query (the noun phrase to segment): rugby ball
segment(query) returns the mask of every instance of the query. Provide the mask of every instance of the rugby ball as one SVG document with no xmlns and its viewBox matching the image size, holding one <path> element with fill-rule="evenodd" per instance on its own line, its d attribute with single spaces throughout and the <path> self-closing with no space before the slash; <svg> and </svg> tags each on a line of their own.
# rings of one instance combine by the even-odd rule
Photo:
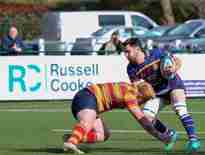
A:
<svg viewBox="0 0 205 155">
<path fill-rule="evenodd" d="M 173 59 L 169 53 L 167 53 L 163 55 L 160 60 L 160 68 L 161 74 L 164 78 L 169 80 L 174 78 L 175 77 L 175 73 L 168 73 L 166 70 L 166 68 L 171 67 L 173 65 L 174 65 Z"/>
</svg>

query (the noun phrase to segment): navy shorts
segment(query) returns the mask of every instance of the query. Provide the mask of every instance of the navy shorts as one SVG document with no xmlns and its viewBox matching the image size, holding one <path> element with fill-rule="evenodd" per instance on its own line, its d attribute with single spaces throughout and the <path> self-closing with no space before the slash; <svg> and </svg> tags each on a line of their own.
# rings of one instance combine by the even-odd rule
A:
<svg viewBox="0 0 205 155">
<path fill-rule="evenodd" d="M 95 96 L 91 91 L 90 93 L 90 90 L 86 88 L 83 89 L 78 92 L 77 93 L 74 97 L 72 103 L 71 108 L 73 116 L 77 119 L 77 116 L 78 112 L 84 109 L 90 109 L 97 110 L 97 100 Z"/>
<path fill-rule="evenodd" d="M 183 82 L 179 76 L 177 75 L 176 77 L 168 81 L 168 83 L 166 87 L 167 88 L 162 88 L 162 89 L 156 92 L 156 93 L 158 97 L 162 97 L 168 100 L 170 100 L 170 95 L 171 91 L 177 89 L 181 89 L 185 90 L 185 87 Z"/>
<path fill-rule="evenodd" d="M 179 89 L 185 89 L 184 83 L 183 82 L 181 78 L 177 75 L 174 79 L 170 80 L 169 81 L 169 87 L 172 89 L 170 90 Z"/>
</svg>

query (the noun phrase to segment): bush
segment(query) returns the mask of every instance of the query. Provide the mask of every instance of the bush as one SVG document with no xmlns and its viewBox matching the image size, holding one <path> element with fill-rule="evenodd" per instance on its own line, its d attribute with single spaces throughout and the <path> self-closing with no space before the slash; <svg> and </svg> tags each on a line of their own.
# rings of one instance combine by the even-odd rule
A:
<svg viewBox="0 0 205 155">
<path fill-rule="evenodd" d="M 14 4 L 0 4 L 0 37 L 1 37 L 7 33 L 8 33 L 8 30 L 11 25 L 15 25 L 18 29 L 19 30 L 19 34 L 23 37 L 23 39 L 29 40 L 33 39 L 37 37 L 41 34 L 41 28 L 40 30 L 41 24 L 41 20 L 44 13 L 48 10 L 45 6 L 35 5 Z"/>
</svg>

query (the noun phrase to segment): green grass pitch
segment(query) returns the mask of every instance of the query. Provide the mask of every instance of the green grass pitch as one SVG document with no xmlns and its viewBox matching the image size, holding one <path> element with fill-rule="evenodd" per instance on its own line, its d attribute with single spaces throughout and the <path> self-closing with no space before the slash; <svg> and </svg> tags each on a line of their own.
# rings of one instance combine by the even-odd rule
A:
<svg viewBox="0 0 205 155">
<path fill-rule="evenodd" d="M 6 102 L 0 102 L 0 155 L 59 155 L 70 154 L 62 152 L 62 135 L 64 134 L 64 130 L 72 129 L 72 126 L 75 122 L 69 109 L 69 101 L 55 101 L 35 102 L 29 101 L 27 102 L 20 102 L 14 103 Z M 160 119 L 170 126 L 180 131 L 180 137 L 175 147 L 173 152 L 167 153 L 163 152 L 163 145 L 155 139 L 145 133 L 141 133 L 142 128 L 140 128 L 137 122 L 132 118 L 130 114 L 125 111 L 110 112 L 103 115 L 106 123 L 110 129 L 119 131 L 123 129 L 124 133 L 112 133 L 111 137 L 105 143 L 91 144 L 84 144 L 80 146 L 81 149 L 91 155 L 165 155 L 182 155 L 186 154 L 185 149 L 185 144 L 187 141 L 186 135 L 179 121 L 174 113 L 172 113 L 170 108 L 168 108 L 160 114 Z M 205 100 L 203 99 L 188 100 L 188 106 L 196 123 L 197 129 L 200 133 L 199 135 L 201 139 L 202 147 L 198 155 L 205 155 L 205 148 L 203 144 L 205 141 Z"/>
</svg>

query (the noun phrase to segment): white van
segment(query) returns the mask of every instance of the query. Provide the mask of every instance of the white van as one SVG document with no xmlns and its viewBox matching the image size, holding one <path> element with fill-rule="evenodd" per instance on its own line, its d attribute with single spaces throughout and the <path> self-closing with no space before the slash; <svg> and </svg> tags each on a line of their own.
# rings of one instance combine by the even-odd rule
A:
<svg viewBox="0 0 205 155">
<path fill-rule="evenodd" d="M 142 13 L 130 11 L 77 11 L 75 12 L 54 12 L 48 13 L 44 19 L 43 26 L 43 37 L 47 40 L 57 40 L 69 42 L 74 42 L 76 37 L 84 37 L 89 35 L 104 26 L 125 26 L 129 27 L 138 26 L 144 27 L 148 29 L 158 26 L 154 21 Z"/>
</svg>

